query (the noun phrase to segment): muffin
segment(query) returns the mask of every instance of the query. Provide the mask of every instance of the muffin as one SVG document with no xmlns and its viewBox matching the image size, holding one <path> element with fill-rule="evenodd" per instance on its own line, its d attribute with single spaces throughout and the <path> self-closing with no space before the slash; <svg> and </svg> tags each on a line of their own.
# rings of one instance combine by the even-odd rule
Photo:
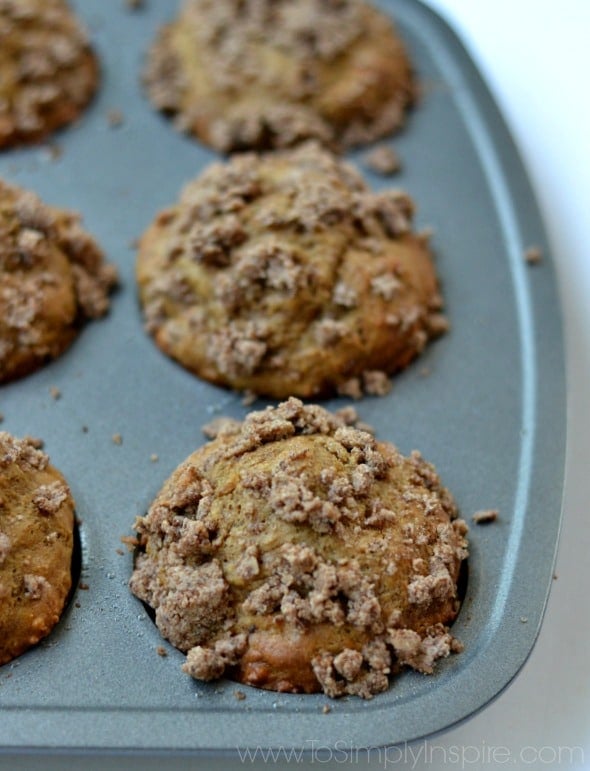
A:
<svg viewBox="0 0 590 771">
<path fill-rule="evenodd" d="M 287 147 L 310 137 L 341 148 L 366 143 L 399 129 L 415 99 L 416 87 L 411 65 L 403 44 L 389 17 L 361 0 L 213 0 L 184 0 L 175 19 L 161 28 L 149 53 L 144 79 L 154 107 L 174 117 L 176 126 L 221 152 Z"/>
<path fill-rule="evenodd" d="M 116 282 L 116 269 L 105 262 L 97 243 L 80 227 L 80 217 L 74 212 L 45 205 L 35 194 L 0 181 L 0 383 L 28 374 L 62 353 L 71 343 L 86 320 L 103 316 L 109 308 L 109 294 Z"/>
<path fill-rule="evenodd" d="M 136 520 L 138 551 L 130 584 L 132 592 L 155 610 L 155 622 L 163 636 L 187 655 L 182 669 L 197 680 L 209 681 L 225 675 L 241 683 L 275 691 L 312 693 L 322 691 L 330 697 L 353 694 L 368 698 L 388 688 L 390 675 L 405 666 L 430 674 L 437 660 L 462 647 L 448 631 L 459 610 L 457 583 L 461 564 L 467 555 L 466 526 L 433 467 L 416 452 L 405 458 L 391 445 L 354 426 L 354 412 L 350 407 L 336 414 L 292 398 L 276 407 L 250 413 L 243 422 L 223 421 L 214 440 L 189 456 L 165 483 L 146 515 Z"/>
<path fill-rule="evenodd" d="M 37 443 L 29 439 L 18 440 L 5 432 L 0 432 L 0 666 L 13 659 L 48 635 L 60 618 L 72 583 L 71 568 L 73 546 L 74 502 L 67 484 L 62 475 L 51 465 L 47 455 L 35 447 Z"/>
<path fill-rule="evenodd" d="M 0 149 L 22 144 L 40 142 L 57 129 L 76 120 L 94 95 L 99 79 L 98 61 L 90 45 L 86 32 L 66 2 L 62 0 L 0 0 Z"/>
<path fill-rule="evenodd" d="M 137 262 L 137 279 L 148 331 L 163 351 L 203 379 L 219 385 L 273 397 L 322 397 L 336 391 L 359 396 L 363 385 L 368 392 L 383 393 L 388 389 L 387 375 L 403 368 L 423 349 L 428 340 L 446 329 L 440 293 L 427 237 L 412 231 L 413 202 L 401 191 L 370 192 L 353 168 L 313 142 L 295 148 L 261 155 L 243 154 L 213 165 L 185 188 L 178 202 L 160 213 L 140 239 Z"/>
</svg>

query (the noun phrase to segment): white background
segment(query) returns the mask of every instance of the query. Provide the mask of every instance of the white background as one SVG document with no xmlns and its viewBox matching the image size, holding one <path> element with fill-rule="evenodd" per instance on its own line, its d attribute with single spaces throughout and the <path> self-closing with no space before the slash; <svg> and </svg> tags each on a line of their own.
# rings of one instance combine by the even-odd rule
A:
<svg viewBox="0 0 590 771">
<path fill-rule="evenodd" d="M 543 214 L 558 274 L 565 323 L 569 408 L 565 513 L 554 584 L 540 637 L 526 665 L 511 686 L 489 706 L 459 726 L 411 748 L 417 754 L 431 747 L 432 757 L 408 754 L 404 762 L 395 754 L 367 759 L 363 754 L 356 761 L 339 756 L 326 763 L 317 757 L 300 764 L 279 763 L 274 767 L 340 769 L 349 767 L 372 768 L 451 769 L 455 768 L 590 769 L 590 303 L 590 0 L 427 0 L 429 4 L 452 24 L 481 70 L 501 108 L 523 156 Z M 238 760 L 105 759 L 0 758 L 0 769 L 62 769 L 66 767 L 92 769 L 186 769 L 265 768 L 265 764 L 241 764 Z M 573 748 L 574 763 L 570 763 L 567 748 Z M 454 751 L 464 752 L 464 762 Z"/>
</svg>

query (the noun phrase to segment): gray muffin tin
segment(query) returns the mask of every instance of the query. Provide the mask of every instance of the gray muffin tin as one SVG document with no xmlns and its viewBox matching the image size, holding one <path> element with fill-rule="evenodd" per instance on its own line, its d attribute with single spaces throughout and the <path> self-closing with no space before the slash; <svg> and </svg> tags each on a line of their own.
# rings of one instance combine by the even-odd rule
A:
<svg viewBox="0 0 590 771">
<path fill-rule="evenodd" d="M 119 543 L 175 466 L 204 441 L 200 427 L 218 414 L 245 415 L 240 396 L 202 383 L 160 353 L 143 331 L 134 285 L 132 243 L 160 208 L 176 199 L 180 187 L 216 156 L 179 133 L 149 106 L 138 81 L 145 52 L 158 26 L 175 11 L 175 3 L 149 2 L 143 11 L 129 12 L 123 0 L 77 0 L 73 5 L 89 27 L 103 66 L 101 92 L 78 124 L 54 137 L 63 154 L 55 160 L 45 147 L 0 154 L 0 176 L 38 192 L 48 203 L 80 210 L 86 226 L 120 270 L 122 284 L 108 318 L 89 325 L 66 355 L 36 374 L 0 389 L 3 430 L 42 437 L 48 453 L 70 482 L 80 520 L 81 582 L 58 627 L 41 645 L 0 669 L 0 749 L 23 750 L 231 751 L 239 747 L 358 748 L 402 742 L 431 734 L 469 716 L 498 694 L 518 672 L 536 640 L 549 590 L 560 522 L 565 440 L 565 396 L 562 336 L 554 273 L 539 214 L 518 154 L 489 93 L 459 41 L 441 19 L 414 0 L 392 0 L 381 5 L 395 16 L 421 79 L 424 95 L 403 133 L 391 141 L 403 160 L 403 172 L 392 180 L 365 174 L 375 189 L 393 185 L 408 190 L 418 204 L 417 227 L 433 226 L 433 242 L 452 330 L 398 377 L 389 396 L 358 402 L 360 416 L 406 453 L 417 447 L 436 466 L 468 521 L 477 509 L 497 508 L 501 515 L 495 524 L 471 527 L 468 590 L 454 633 L 465 643 L 465 651 L 440 663 L 433 677 L 407 672 L 396 678 L 389 691 L 367 702 L 353 697 L 329 703 L 325 696 L 282 695 L 239 686 L 247 698 L 237 701 L 235 682 L 199 684 L 180 672 L 183 655 L 164 642 L 142 606 L 127 589 L 133 558 Z M 529 245 L 539 245 L 545 257 L 539 266 L 527 265 L 522 256 Z M 110 110 L 121 110 L 124 124 L 114 128 L 107 119 Z M 348 403 L 333 399 L 329 409 Z"/>
</svg>

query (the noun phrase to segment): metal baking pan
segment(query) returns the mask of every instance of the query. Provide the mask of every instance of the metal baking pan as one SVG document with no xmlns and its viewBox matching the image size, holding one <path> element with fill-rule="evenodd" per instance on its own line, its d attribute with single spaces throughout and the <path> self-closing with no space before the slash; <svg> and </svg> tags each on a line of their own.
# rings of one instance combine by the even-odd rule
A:
<svg viewBox="0 0 590 771">
<path fill-rule="evenodd" d="M 107 319 L 89 325 L 66 355 L 34 375 L 0 389 L 3 430 L 42 437 L 49 455 L 71 483 L 80 520 L 82 590 L 78 588 L 58 628 L 41 645 L 0 669 L 0 748 L 26 750 L 229 751 L 239 747 L 362 748 L 411 740 L 444 729 L 484 706 L 512 680 L 528 656 L 538 634 L 551 582 L 560 521 L 565 447 L 565 397 L 562 335 L 555 279 L 543 226 L 518 154 L 486 87 L 459 41 L 441 19 L 414 0 L 391 0 L 381 5 L 395 17 L 421 77 L 424 95 L 403 133 L 391 141 L 404 163 L 393 183 L 408 190 L 418 203 L 418 227 L 434 227 L 434 245 L 452 330 L 397 378 L 390 396 L 359 401 L 359 415 L 406 453 L 415 448 L 436 465 L 467 519 L 480 508 L 498 508 L 500 519 L 490 526 L 472 526 L 467 594 L 454 633 L 465 643 L 465 652 L 440 663 L 433 677 L 407 672 L 396 678 L 390 690 L 368 702 L 353 698 L 330 702 L 331 712 L 323 713 L 326 697 L 276 694 L 243 687 L 246 700 L 236 700 L 234 682 L 199 684 L 180 672 L 183 655 L 166 644 L 166 658 L 155 651 L 164 642 L 141 604 L 127 590 L 133 556 L 121 548 L 120 537 L 130 533 L 134 516 L 144 512 L 166 476 L 204 440 L 199 428 L 217 414 L 245 415 L 241 397 L 201 382 L 161 354 L 143 332 L 134 285 L 132 243 L 162 206 L 174 201 L 181 186 L 216 156 L 178 133 L 150 107 L 138 84 L 144 54 L 158 26 L 174 12 L 174 4 L 153 2 L 132 14 L 122 0 L 79 0 L 73 4 L 90 29 L 103 65 L 101 93 L 79 123 L 55 137 L 61 156 L 38 148 L 0 154 L 0 176 L 36 191 L 49 203 L 81 210 L 86 225 L 120 269 L 122 284 Z M 545 254 L 541 265 L 526 265 L 522 255 L 533 244 Z M 121 110 L 123 123 L 115 128 L 108 119 L 110 110 Z M 391 186 L 391 181 L 366 174 L 374 187 Z"/>
</svg>

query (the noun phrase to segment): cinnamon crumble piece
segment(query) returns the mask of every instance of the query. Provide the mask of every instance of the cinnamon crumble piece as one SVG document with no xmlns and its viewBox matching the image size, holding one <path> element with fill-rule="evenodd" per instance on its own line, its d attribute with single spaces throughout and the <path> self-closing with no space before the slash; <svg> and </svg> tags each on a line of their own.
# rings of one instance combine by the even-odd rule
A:
<svg viewBox="0 0 590 771">
<path fill-rule="evenodd" d="M 394 149 L 387 145 L 379 145 L 367 153 L 363 159 L 366 166 L 372 171 L 383 176 L 392 176 L 400 170 L 401 164 L 398 156 Z"/>
<path fill-rule="evenodd" d="M 477 524 L 487 524 L 492 523 L 497 521 L 499 514 L 498 510 L 489 509 L 491 510 L 482 510 L 475 513 L 472 517 L 473 521 Z"/>
</svg>

